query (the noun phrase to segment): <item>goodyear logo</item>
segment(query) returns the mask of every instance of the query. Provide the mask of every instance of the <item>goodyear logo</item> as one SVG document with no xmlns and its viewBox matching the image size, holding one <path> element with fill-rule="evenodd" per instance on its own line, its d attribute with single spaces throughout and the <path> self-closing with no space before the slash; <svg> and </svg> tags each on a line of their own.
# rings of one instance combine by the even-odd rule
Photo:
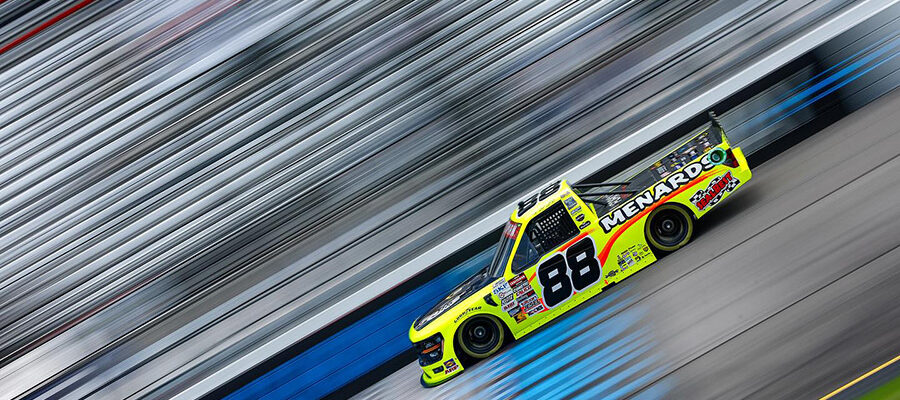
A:
<svg viewBox="0 0 900 400">
<path fill-rule="evenodd" d="M 476 306 L 474 307 L 470 307 L 458 315 L 454 321 L 454 323 L 457 323 L 460 319 L 466 315 L 471 312 L 480 310 L 482 306 Z"/>
</svg>

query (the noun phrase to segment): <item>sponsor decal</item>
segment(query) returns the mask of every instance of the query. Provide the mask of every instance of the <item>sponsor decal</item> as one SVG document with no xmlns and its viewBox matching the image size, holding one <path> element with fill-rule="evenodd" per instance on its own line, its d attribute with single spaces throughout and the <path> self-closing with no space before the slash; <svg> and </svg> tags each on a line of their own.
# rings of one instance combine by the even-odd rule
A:
<svg viewBox="0 0 900 400">
<path fill-rule="evenodd" d="M 457 370 L 458 369 L 458 365 L 453 358 L 450 359 L 444 362 L 445 372 L 445 374 L 449 374 Z"/>
<path fill-rule="evenodd" d="M 515 320 L 517 324 L 522 322 L 526 320 L 528 316 L 521 307 L 517 307 L 514 309 L 510 309 L 512 310 L 507 311 L 508 315 Z"/>
<path fill-rule="evenodd" d="M 617 262 L 619 267 L 622 271 L 625 271 L 636 264 L 630 253 L 626 250 L 621 253 L 617 258 Z"/>
<path fill-rule="evenodd" d="M 514 297 L 511 291 L 509 294 L 501 298 L 501 310 L 508 311 L 513 309 L 518 308 L 518 304 Z"/>
<path fill-rule="evenodd" d="M 706 189 L 702 189 L 696 192 L 690 199 L 691 203 L 700 211 L 714 206 L 720 201 L 724 194 L 732 192 L 740 183 L 739 179 L 735 178 L 730 171 L 722 175 L 713 178 L 709 183 Z"/>
<path fill-rule="evenodd" d="M 583 230 L 590 225 L 590 221 L 586 221 L 580 225 L 579 228 L 579 229 Z"/>
<path fill-rule="evenodd" d="M 517 295 L 521 295 L 522 291 L 530 289 L 530 285 L 527 278 L 524 273 L 520 273 L 508 281 L 509 285 L 512 289 Z"/>
<path fill-rule="evenodd" d="M 572 209 L 578 204 L 574 198 L 575 197 L 568 197 L 564 199 L 564 203 L 567 209 L 571 210 Z"/>
<path fill-rule="evenodd" d="M 579 222 L 583 221 L 585 217 L 584 214 L 579 214 L 575 216 L 575 220 Z"/>
<path fill-rule="evenodd" d="M 706 156 L 697 161 L 689 164 L 679 171 L 671 174 L 653 186 L 634 196 L 610 213 L 602 217 L 599 221 L 604 232 L 608 233 L 645 209 L 653 205 L 667 195 L 674 192 L 679 188 L 697 178 L 703 171 L 711 169 L 716 166 L 709 162 Z"/>
<path fill-rule="evenodd" d="M 535 297 L 535 293 L 533 289 L 528 285 L 527 287 L 519 288 L 516 294 L 516 300 L 524 307 L 524 303 L 533 297 Z"/>
<path fill-rule="evenodd" d="M 629 247 L 629 251 L 631 252 L 633 257 L 638 261 L 649 256 L 651 253 L 649 246 L 640 244 L 636 244 Z"/>
<path fill-rule="evenodd" d="M 616 276 L 619 271 L 618 269 L 614 269 L 610 271 L 605 275 L 605 278 L 610 279 Z"/>
<path fill-rule="evenodd" d="M 521 310 L 522 312 L 527 314 L 530 316 L 532 315 L 527 312 L 527 310 L 537 307 L 536 306 L 535 302 L 539 303 L 539 300 L 530 298 L 524 300 L 520 302 Z"/>
<path fill-rule="evenodd" d="M 501 308 L 503 311 L 507 311 L 518 308 L 518 304 L 511 292 L 501 299 Z"/>
<path fill-rule="evenodd" d="M 544 307 L 524 273 L 521 273 L 510 279 L 508 283 L 515 295 L 515 298 L 522 312 L 528 316 L 532 316 L 545 310 Z M 521 322 L 519 320 L 520 316 L 516 315 L 517 322 Z"/>
<path fill-rule="evenodd" d="M 530 308 L 526 311 L 526 314 L 530 316 L 541 313 L 541 312 L 545 311 L 545 309 L 542 304 L 538 304 L 537 306 Z"/>
<path fill-rule="evenodd" d="M 617 256 L 617 263 L 620 269 L 624 271 L 640 262 L 642 260 L 651 254 L 649 247 L 647 245 L 639 244 L 635 244 L 626 249 Z"/>
<path fill-rule="evenodd" d="M 523 311 L 521 309 L 517 309 L 515 315 L 511 316 L 515 319 L 516 323 L 520 323 L 526 320 L 527 318 L 527 314 Z"/>
<path fill-rule="evenodd" d="M 533 293 L 533 288 L 529 285 L 531 284 L 525 284 L 517 287 L 516 288 L 514 292 L 517 299 L 521 302 L 522 299 L 528 296 Z"/>
<path fill-rule="evenodd" d="M 499 280 L 495 282 L 494 282 L 492 286 L 492 293 L 501 296 L 501 293 L 510 290 L 508 283 L 504 280 Z"/>
<path fill-rule="evenodd" d="M 500 305 L 502 310 L 506 312 L 519 308 L 517 301 L 515 300 L 513 291 L 506 280 L 499 280 L 494 283 L 491 292 L 499 297 L 501 303 Z M 513 316 L 512 312 L 509 316 Z"/>
<path fill-rule="evenodd" d="M 522 309 L 528 316 L 532 316 L 538 313 L 543 311 L 543 306 L 537 296 L 532 295 L 520 302 Z"/>
<path fill-rule="evenodd" d="M 503 232 L 503 235 L 508 238 L 514 239 L 517 237 L 518 231 L 521 225 L 516 223 L 509 221 L 506 225 Z"/>
<path fill-rule="evenodd" d="M 570 210 L 570 213 L 573 214 L 573 215 L 581 212 L 581 208 L 582 207 L 578 206 L 575 208 Z"/>
<path fill-rule="evenodd" d="M 457 323 L 461 318 L 465 316 L 471 312 L 480 310 L 482 306 L 476 306 L 474 307 L 470 307 L 465 310 L 461 313 L 455 318 L 454 323 Z"/>
</svg>

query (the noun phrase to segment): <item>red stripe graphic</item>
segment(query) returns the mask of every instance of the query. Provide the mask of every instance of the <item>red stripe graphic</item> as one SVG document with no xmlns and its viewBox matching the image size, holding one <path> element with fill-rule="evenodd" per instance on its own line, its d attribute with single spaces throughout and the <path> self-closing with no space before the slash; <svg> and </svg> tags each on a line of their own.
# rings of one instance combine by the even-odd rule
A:
<svg viewBox="0 0 900 400">
<path fill-rule="evenodd" d="M 92 2 L 94 0 L 84 0 L 48 20 L 9 43 L 0 48 L 0 55 L 25 41 L 48 27 L 63 19 Z"/>
<path fill-rule="evenodd" d="M 612 246 L 621 234 L 638 220 L 650 212 L 658 206 L 666 202 L 673 197 L 679 194 L 705 180 L 716 173 L 713 171 L 709 171 L 691 182 L 687 185 L 680 187 L 673 192 L 656 202 L 651 206 L 644 209 L 634 217 L 630 219 L 617 230 L 604 245 L 603 249 L 598 256 L 602 266 L 605 265 Z"/>
</svg>

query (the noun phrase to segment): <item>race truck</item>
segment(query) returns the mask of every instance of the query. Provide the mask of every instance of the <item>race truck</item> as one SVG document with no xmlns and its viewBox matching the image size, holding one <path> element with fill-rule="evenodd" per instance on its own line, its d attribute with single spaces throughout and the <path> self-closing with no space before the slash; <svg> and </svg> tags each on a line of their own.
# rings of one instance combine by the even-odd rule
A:
<svg viewBox="0 0 900 400">
<path fill-rule="evenodd" d="M 683 247 L 693 236 L 695 222 L 751 178 L 751 171 L 740 148 L 731 146 L 714 114 L 710 113 L 711 121 L 708 127 L 642 169 L 626 181 L 570 184 L 564 180 L 555 181 L 520 201 L 502 231 L 499 243 L 489 265 L 462 283 L 412 324 L 409 334 L 422 369 L 421 384 L 433 387 L 462 372 L 467 365 L 495 354 L 507 341 L 520 338 L 656 261 L 659 256 Z"/>
</svg>

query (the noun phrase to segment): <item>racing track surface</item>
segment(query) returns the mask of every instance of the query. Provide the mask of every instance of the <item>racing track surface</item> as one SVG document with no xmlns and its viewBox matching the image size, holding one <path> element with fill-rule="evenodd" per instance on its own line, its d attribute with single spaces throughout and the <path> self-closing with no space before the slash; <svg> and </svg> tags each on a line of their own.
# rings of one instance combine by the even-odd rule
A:
<svg viewBox="0 0 900 400">
<path fill-rule="evenodd" d="M 900 310 L 896 288 L 900 288 L 900 208 L 896 207 L 900 192 L 900 92 L 894 91 L 757 167 L 749 184 L 702 222 L 700 236 L 691 244 L 601 295 L 436 389 L 423 389 L 418 383 L 419 368 L 414 362 L 358 394 L 357 398 L 602 398 L 753 398 L 768 399 L 819 398 L 900 353 Z"/>
<path fill-rule="evenodd" d="M 200 394 L 253 365 L 265 349 L 280 350 L 305 335 L 274 341 L 306 321 L 491 213 L 555 173 L 564 171 L 758 62 L 850 10 L 883 8 L 897 0 L 835 1 L 790 0 L 572 1 L 418 1 L 242 2 L 231 0 L 148 0 L 137 2 L 92 2 L 5 53 L 0 49 L 0 343 L 0 397 L 171 397 L 193 387 Z M 0 17 L 21 21 L 0 32 L 0 43 L 8 43 L 73 6 L 75 0 L 19 9 L 20 2 L 0 3 Z"/>
</svg>

